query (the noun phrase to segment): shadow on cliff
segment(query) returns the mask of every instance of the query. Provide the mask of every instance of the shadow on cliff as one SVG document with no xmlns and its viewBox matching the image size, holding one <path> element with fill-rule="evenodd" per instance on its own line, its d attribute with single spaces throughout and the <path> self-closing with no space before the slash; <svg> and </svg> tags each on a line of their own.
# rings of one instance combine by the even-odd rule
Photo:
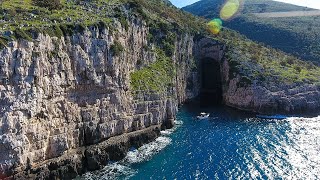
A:
<svg viewBox="0 0 320 180">
<path fill-rule="evenodd" d="M 205 58 L 201 60 L 201 68 L 200 72 L 201 78 L 201 87 L 199 96 L 200 106 L 204 107 L 209 106 L 221 106 L 222 104 L 222 79 L 221 74 L 220 63 L 210 58 Z"/>
</svg>

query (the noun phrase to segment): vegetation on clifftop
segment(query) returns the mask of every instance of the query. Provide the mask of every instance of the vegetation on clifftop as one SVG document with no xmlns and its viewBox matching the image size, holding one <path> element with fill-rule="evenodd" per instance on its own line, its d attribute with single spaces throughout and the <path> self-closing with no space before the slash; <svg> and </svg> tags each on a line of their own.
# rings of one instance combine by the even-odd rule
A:
<svg viewBox="0 0 320 180">
<path fill-rule="evenodd" d="M 88 26 L 95 25 L 99 27 L 101 24 L 106 25 L 110 23 L 114 13 L 111 6 L 116 4 L 119 0 L 96 0 L 88 2 L 77 0 L 26 0 L 6 0 L 1 3 L 0 14 L 0 37 L 10 40 L 19 39 L 33 40 L 35 33 L 44 33 L 53 36 L 60 37 L 66 35 L 70 35 L 77 32 L 81 32 Z M 6 42 L 0 42 L 1 45 L 6 46 Z"/>
<path fill-rule="evenodd" d="M 51 0 L 49 4 L 46 0 L 7 0 L 1 3 L 0 16 L 2 20 L 0 24 L 1 31 L 9 30 L 22 29 L 24 30 L 32 28 L 39 28 L 50 27 L 54 25 L 65 24 L 80 24 L 87 25 L 95 23 L 100 21 L 109 22 L 111 18 L 107 16 L 113 13 L 111 6 L 112 5 L 116 4 L 117 0 L 110 0 L 106 1 L 102 0 L 98 0 L 90 1 L 90 3 L 86 3 L 85 1 L 75 0 L 61 0 L 60 3 L 56 0 L 52 1 Z"/>
<path fill-rule="evenodd" d="M 156 49 L 156 53 L 157 61 L 139 70 L 132 73 L 131 74 L 131 86 L 133 93 L 142 91 L 147 92 L 164 92 L 168 90 L 168 88 L 172 87 L 173 83 L 173 79 L 175 76 L 175 71 L 173 63 L 170 58 L 166 56 L 164 51 L 158 48 Z"/>
<path fill-rule="evenodd" d="M 303 61 L 294 56 L 285 53 L 279 50 L 269 47 L 264 46 L 263 44 L 252 41 L 248 39 L 244 36 L 238 33 L 228 29 L 224 29 L 219 35 L 215 37 L 218 40 L 224 42 L 228 47 L 228 52 L 226 56 L 231 67 L 231 78 L 237 74 L 241 75 L 244 80 L 251 83 L 255 81 L 259 83 L 260 82 L 271 84 L 274 83 L 281 83 L 290 84 L 295 83 L 316 84 L 320 84 L 320 67 L 315 65 L 312 63 L 307 61 Z"/>
<path fill-rule="evenodd" d="M 139 16 L 150 24 L 158 23 L 167 24 L 177 29 L 188 31 L 199 31 L 203 30 L 200 25 L 205 23 L 205 21 L 201 20 L 190 14 L 182 11 L 173 6 L 167 6 L 169 5 L 161 0 L 94 0 L 90 1 L 78 0 L 55 0 L 48 3 L 47 0 L 6 0 L 1 3 L 0 14 L 0 32 L 2 35 L 6 31 L 14 31 L 18 29 L 27 33 L 31 30 L 45 32 L 49 29 L 55 26 L 82 26 L 84 27 L 97 24 L 101 22 L 108 24 L 117 19 L 128 31 L 128 20 L 129 16 Z"/>
</svg>

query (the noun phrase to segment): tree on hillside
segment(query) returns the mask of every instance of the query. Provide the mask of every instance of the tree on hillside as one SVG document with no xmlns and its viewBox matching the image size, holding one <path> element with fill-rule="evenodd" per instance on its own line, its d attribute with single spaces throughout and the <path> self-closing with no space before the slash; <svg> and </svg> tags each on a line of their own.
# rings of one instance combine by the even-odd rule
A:
<svg viewBox="0 0 320 180">
<path fill-rule="evenodd" d="M 32 0 L 34 5 L 47 8 L 50 10 L 56 9 L 60 9 L 62 6 L 61 2 L 59 1 L 61 0 Z"/>
</svg>

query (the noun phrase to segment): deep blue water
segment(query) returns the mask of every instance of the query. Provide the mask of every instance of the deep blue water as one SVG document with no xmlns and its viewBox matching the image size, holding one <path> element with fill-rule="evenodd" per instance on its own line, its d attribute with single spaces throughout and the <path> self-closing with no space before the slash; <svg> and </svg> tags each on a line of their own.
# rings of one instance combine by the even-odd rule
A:
<svg viewBox="0 0 320 180">
<path fill-rule="evenodd" d="M 284 120 L 271 120 L 255 118 L 255 114 L 246 113 L 234 110 L 224 107 L 202 109 L 191 105 L 181 107 L 177 117 L 177 125 L 175 130 L 164 131 L 162 137 L 158 138 L 156 142 L 146 145 L 139 149 L 128 153 L 127 158 L 123 161 L 111 164 L 101 171 L 87 174 L 82 178 L 86 179 L 233 179 L 237 178 L 242 179 L 320 179 L 320 146 L 320 117 L 310 118 L 291 118 Z M 211 113 L 211 118 L 207 120 L 197 120 L 195 117 L 202 111 Z"/>
</svg>

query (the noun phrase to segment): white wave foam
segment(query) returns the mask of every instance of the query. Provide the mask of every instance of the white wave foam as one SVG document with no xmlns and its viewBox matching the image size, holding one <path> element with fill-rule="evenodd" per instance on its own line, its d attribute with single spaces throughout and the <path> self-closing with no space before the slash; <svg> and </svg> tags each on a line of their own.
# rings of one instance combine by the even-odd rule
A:
<svg viewBox="0 0 320 180">
<path fill-rule="evenodd" d="M 176 119 L 175 124 L 176 126 L 172 127 L 174 128 L 163 130 L 165 131 L 161 131 L 161 136 L 156 139 L 155 141 L 148 144 L 144 145 L 141 147 L 139 149 L 128 152 L 126 158 L 125 156 L 124 162 L 132 164 L 135 163 L 140 163 L 148 160 L 153 156 L 170 144 L 172 140 L 168 136 L 170 135 L 178 128 L 183 124 L 183 121 L 177 121 Z"/>
<path fill-rule="evenodd" d="M 173 131 L 171 130 L 163 130 L 165 131 L 161 131 L 161 135 L 166 136 L 167 136 L 173 133 Z"/>
<path fill-rule="evenodd" d="M 177 121 L 176 119 L 175 124 L 175 126 L 173 128 L 164 130 L 165 131 L 161 131 L 161 135 L 164 136 L 169 136 L 170 135 L 178 128 L 183 124 L 183 121 Z"/>
<path fill-rule="evenodd" d="M 148 144 L 144 145 L 138 149 L 133 151 L 128 152 L 128 153 L 124 161 L 130 163 L 130 164 L 137 163 L 141 163 L 141 162 L 149 160 L 149 159 L 163 149 L 168 145 L 171 143 L 171 139 L 167 137 L 158 137 L 155 141 Z"/>
<path fill-rule="evenodd" d="M 150 143 L 144 145 L 137 149 L 128 152 L 125 158 L 118 162 L 107 165 L 104 169 L 94 172 L 89 172 L 82 176 L 80 180 L 84 179 L 87 180 L 102 180 L 125 179 L 129 179 L 137 173 L 137 171 L 131 168 L 131 164 L 140 163 L 148 160 L 158 153 L 171 143 L 172 139 L 168 137 L 171 134 L 179 127 L 184 123 L 181 121 L 175 121 L 176 126 L 171 129 L 166 129 L 168 130 L 161 131 L 161 136 L 154 141 Z"/>
<path fill-rule="evenodd" d="M 176 120 L 175 123 L 177 125 L 182 125 L 183 123 L 183 121 Z"/>
<path fill-rule="evenodd" d="M 128 166 L 120 164 L 121 163 L 113 163 L 106 166 L 101 170 L 97 172 L 90 172 L 86 173 L 82 178 L 79 179 L 92 180 L 108 180 L 125 179 L 129 179 L 137 173 L 138 172 Z"/>
<path fill-rule="evenodd" d="M 108 180 L 125 179 L 129 179 L 137 173 L 137 171 L 131 168 L 131 164 L 138 163 L 140 163 L 148 160 L 156 154 L 158 153 L 168 145 L 170 144 L 172 140 L 168 137 L 158 137 L 155 141 L 144 145 L 137 149 L 128 152 L 125 158 L 121 161 L 114 163 L 112 163 L 106 166 L 101 170 L 94 172 L 89 172 L 79 178 L 76 179 L 81 180 Z"/>
</svg>

